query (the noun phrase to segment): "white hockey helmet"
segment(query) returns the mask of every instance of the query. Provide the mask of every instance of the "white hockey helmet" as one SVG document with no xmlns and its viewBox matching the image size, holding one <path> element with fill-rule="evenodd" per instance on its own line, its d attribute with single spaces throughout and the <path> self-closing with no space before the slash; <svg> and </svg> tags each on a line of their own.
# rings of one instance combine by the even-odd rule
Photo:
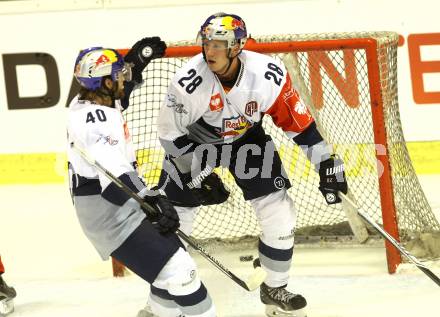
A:
<svg viewBox="0 0 440 317">
<path fill-rule="evenodd" d="M 117 51 L 113 49 L 98 47 L 91 47 L 80 52 L 76 60 L 75 65 L 74 74 L 80 85 L 90 90 L 95 91 L 101 87 L 103 78 L 109 75 L 113 81 L 117 81 L 121 71 L 125 81 L 131 81 L 131 67 L 125 63 L 122 56 Z"/>
<path fill-rule="evenodd" d="M 241 49 L 243 48 L 246 42 L 247 38 L 247 32 L 245 22 L 238 16 L 233 14 L 221 13 L 216 13 L 207 18 L 207 20 L 202 24 L 200 29 L 198 33 L 197 40 L 198 45 L 202 45 L 204 40 L 218 40 L 227 42 L 227 48 L 230 49 L 238 43 Z"/>
</svg>

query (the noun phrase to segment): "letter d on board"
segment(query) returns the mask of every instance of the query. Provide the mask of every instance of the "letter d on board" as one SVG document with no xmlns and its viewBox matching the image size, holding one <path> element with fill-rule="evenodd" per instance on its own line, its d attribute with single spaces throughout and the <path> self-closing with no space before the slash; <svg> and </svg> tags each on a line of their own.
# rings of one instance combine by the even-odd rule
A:
<svg viewBox="0 0 440 317">
<path fill-rule="evenodd" d="M 32 53 L 3 54 L 4 76 L 8 107 L 9 110 L 47 108 L 55 105 L 59 102 L 60 94 L 60 88 L 58 71 L 55 59 L 50 54 L 33 52 L 35 53 Z M 41 65 L 44 69 L 46 75 L 47 91 L 45 95 L 32 97 L 19 97 L 19 86 L 16 68 L 17 65 Z"/>
</svg>

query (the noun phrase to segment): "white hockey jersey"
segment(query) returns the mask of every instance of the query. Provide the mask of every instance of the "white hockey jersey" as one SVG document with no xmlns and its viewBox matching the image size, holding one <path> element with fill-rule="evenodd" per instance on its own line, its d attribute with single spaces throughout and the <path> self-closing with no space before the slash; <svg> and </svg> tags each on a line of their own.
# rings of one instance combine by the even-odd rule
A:
<svg viewBox="0 0 440 317">
<path fill-rule="evenodd" d="M 68 138 L 69 142 L 73 142 L 79 147 L 85 150 L 97 161 L 107 169 L 117 176 L 130 171 L 134 171 L 133 164 L 136 160 L 128 129 L 122 115 L 118 101 L 116 101 L 116 108 L 100 105 L 87 101 L 74 98 L 69 107 L 68 130 Z M 69 161 L 73 166 L 76 173 L 84 177 L 93 178 L 100 176 L 100 172 L 81 157 L 69 146 L 68 149 L 68 155 Z M 102 188 L 106 188 L 111 181 L 103 175 L 99 178 Z"/>
<path fill-rule="evenodd" d="M 194 57 L 183 67 L 177 72 L 170 85 L 159 115 L 158 124 L 159 137 L 166 150 L 168 142 L 173 142 L 178 138 L 187 134 L 191 140 L 201 143 L 221 144 L 233 142 L 242 136 L 255 124 L 261 121 L 264 114 L 269 114 L 276 125 L 284 130 L 292 138 L 304 130 L 314 121 L 307 108 L 294 88 L 284 65 L 279 61 L 269 56 L 249 51 L 243 50 L 239 57 L 241 64 L 238 77 L 232 89 L 226 92 L 218 78 L 208 67 L 201 54 Z"/>
<path fill-rule="evenodd" d="M 69 106 L 68 127 L 68 147 L 67 152 L 69 167 L 70 186 L 75 206 L 80 223 L 86 235 L 90 240 L 104 259 L 108 257 L 137 227 L 145 217 L 138 204 L 114 184 L 103 174 L 91 165 L 69 146 L 72 142 L 85 151 L 105 168 L 142 196 L 146 190 L 145 186 L 138 177 L 135 168 L 135 156 L 128 129 L 123 119 L 120 104 L 116 100 L 116 108 L 113 108 L 74 98 Z"/>
</svg>

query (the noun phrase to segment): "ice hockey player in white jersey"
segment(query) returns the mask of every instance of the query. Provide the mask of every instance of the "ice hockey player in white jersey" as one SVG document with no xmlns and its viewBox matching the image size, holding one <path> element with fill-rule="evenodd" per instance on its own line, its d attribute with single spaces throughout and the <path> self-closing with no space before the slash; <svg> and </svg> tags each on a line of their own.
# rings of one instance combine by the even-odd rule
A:
<svg viewBox="0 0 440 317">
<path fill-rule="evenodd" d="M 195 263 L 183 247 L 175 232 L 179 225 L 179 220 L 175 209 L 163 195 L 152 195 L 158 191 L 148 190 L 136 171 L 136 160 L 130 137 L 130 133 L 122 117 L 123 104 L 127 105 L 128 95 L 135 84 L 142 82 L 142 71 L 153 58 L 163 56 L 167 45 L 157 37 L 139 40 L 124 58 L 114 49 L 95 47 L 81 51 L 76 61 L 74 74 L 81 86 L 79 93 L 69 106 L 68 125 L 68 156 L 71 192 L 78 218 L 83 231 L 105 261 L 110 255 L 150 284 L 149 304 L 154 315 L 141 312 L 141 316 L 175 317 L 182 316 L 215 317 L 215 308 L 205 287 L 199 279 Z M 85 160 L 71 147 L 72 143 L 82 149 L 149 203 L 156 208 L 159 215 L 152 217 L 142 210 L 139 204 L 119 188 L 103 174 Z"/>
<path fill-rule="evenodd" d="M 17 295 L 15 289 L 12 287 L 7 285 L 3 277 L 5 270 L 5 269 L 0 256 L 0 316 L 5 316 L 12 313 L 14 310 L 14 299 Z"/>
<path fill-rule="evenodd" d="M 169 199 L 175 203 L 181 222 L 181 229 L 188 234 L 192 229 L 192 225 L 198 206 L 223 203 L 228 197 L 228 191 L 224 188 L 220 178 L 212 171 L 214 167 L 222 166 L 228 168 L 244 195 L 244 199 L 250 202 L 254 209 L 262 231 L 259 243 L 259 262 L 268 275 L 260 290 L 261 301 L 266 305 L 267 316 L 305 316 L 306 299 L 301 295 L 292 293 L 286 289 L 293 252 L 296 215 L 294 204 L 286 191 L 291 185 L 270 136 L 266 134 L 262 126 L 263 115 L 269 115 L 277 126 L 302 147 L 320 175 L 319 188 L 329 204 L 340 202 L 338 191 L 347 192 L 347 185 L 343 169 L 343 162 L 332 154 L 330 146 L 323 140 L 310 113 L 295 89 L 284 65 L 272 57 L 243 49 L 247 38 L 247 30 L 244 22 L 238 15 L 219 13 L 210 16 L 202 25 L 198 34 L 198 41 L 202 47 L 202 53 L 190 59 L 176 74 L 171 82 L 159 115 L 158 124 L 159 138 L 167 154 L 161 176 L 160 183 Z"/>
</svg>

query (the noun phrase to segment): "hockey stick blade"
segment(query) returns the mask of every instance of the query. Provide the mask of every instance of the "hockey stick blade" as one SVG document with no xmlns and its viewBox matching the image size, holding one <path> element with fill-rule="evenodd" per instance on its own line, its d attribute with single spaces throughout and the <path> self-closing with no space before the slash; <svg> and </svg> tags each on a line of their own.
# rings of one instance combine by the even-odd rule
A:
<svg viewBox="0 0 440 317">
<path fill-rule="evenodd" d="M 0 300 L 0 316 L 5 316 L 14 312 L 14 300 L 11 298 L 8 298 Z"/>
<path fill-rule="evenodd" d="M 368 240 L 369 236 L 366 226 L 362 219 L 358 214 L 356 208 L 349 202 L 342 197 L 342 207 L 344 211 L 352 231 L 359 243 L 364 243 Z M 349 189 L 346 195 L 355 202 L 353 195 Z"/>
<path fill-rule="evenodd" d="M 266 277 L 267 273 L 260 268 L 256 268 L 247 282 L 244 281 L 231 272 L 193 240 L 179 229 L 175 232 L 179 237 L 190 245 L 194 249 L 206 259 L 211 262 L 214 266 L 236 283 L 248 291 L 253 291 L 263 283 Z M 70 145 L 74 150 L 90 164 L 94 166 L 105 175 L 122 190 L 141 205 L 144 209 L 153 214 L 157 212 L 153 207 L 146 202 L 130 188 L 118 178 L 105 168 L 98 162 L 88 155 L 88 153 L 76 145 L 72 142 Z"/>
<path fill-rule="evenodd" d="M 255 268 L 253 273 L 248 279 L 247 284 L 246 282 L 247 289 L 248 291 L 252 291 L 256 289 L 263 283 L 267 276 L 267 272 L 262 269 L 261 267 L 256 267 L 258 268 Z"/>
<path fill-rule="evenodd" d="M 415 257 L 408 252 L 400 243 L 366 214 L 362 212 L 354 202 L 350 200 L 347 196 L 342 193 L 339 193 L 344 199 L 355 207 L 359 216 L 376 229 L 382 237 L 388 241 L 403 255 L 418 268 L 433 281 L 440 287 L 440 278 L 435 274 L 427 267 L 423 264 Z"/>
</svg>

